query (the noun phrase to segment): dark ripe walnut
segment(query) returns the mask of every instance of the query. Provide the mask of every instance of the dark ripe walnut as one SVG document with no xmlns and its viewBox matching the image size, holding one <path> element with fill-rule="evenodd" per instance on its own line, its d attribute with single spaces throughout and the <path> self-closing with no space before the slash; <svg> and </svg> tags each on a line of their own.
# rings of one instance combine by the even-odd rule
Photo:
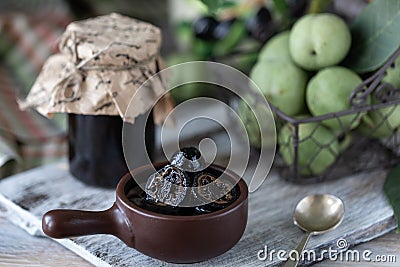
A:
<svg viewBox="0 0 400 267">
<path fill-rule="evenodd" d="M 146 185 L 145 190 L 147 194 L 147 200 L 155 202 L 158 205 L 163 206 L 168 205 L 175 206 L 179 205 L 185 197 L 188 185 L 188 180 L 184 172 L 177 168 L 171 165 L 167 165 L 156 173 L 152 174 L 148 179 Z"/>
<path fill-rule="evenodd" d="M 195 34 L 196 37 L 200 39 L 209 41 L 213 41 L 215 40 L 214 31 L 217 26 L 218 26 L 219 22 L 213 17 L 209 16 L 205 16 L 198 19 L 194 22 L 193 26 L 193 30 Z"/>
<path fill-rule="evenodd" d="M 236 19 L 234 18 L 232 19 L 221 21 L 216 26 L 213 32 L 213 35 L 216 40 L 221 40 L 228 36 L 231 31 L 232 25 L 235 21 Z"/>
<path fill-rule="evenodd" d="M 182 148 L 181 151 L 187 159 L 189 159 L 193 161 L 199 159 L 201 156 L 201 152 L 195 147 L 184 147 L 186 148 Z"/>
<path fill-rule="evenodd" d="M 182 170 L 190 172 L 198 172 L 204 169 L 206 166 L 204 159 L 201 155 L 200 151 L 197 148 L 193 147 L 186 147 L 188 148 L 183 148 L 178 152 L 173 155 L 171 159 L 171 164 L 177 167 Z"/>
<path fill-rule="evenodd" d="M 272 20 L 272 17 L 269 11 L 266 7 L 261 7 L 255 15 L 249 18 L 246 22 L 246 28 L 249 34 L 255 39 L 263 43 L 267 41 L 269 37 L 273 35 L 275 31 L 275 26 Z"/>
<path fill-rule="evenodd" d="M 147 196 L 145 192 L 142 189 L 142 188 L 136 185 L 137 186 L 132 187 L 127 193 L 126 196 L 131 202 L 140 207 L 143 207 L 144 202 Z"/>
<path fill-rule="evenodd" d="M 193 187 L 193 195 L 198 198 L 201 198 L 207 202 L 211 202 L 203 207 L 199 207 L 199 209 L 205 209 L 224 208 L 230 204 L 238 197 L 238 193 L 236 187 L 230 189 L 231 184 L 208 173 L 202 173 L 195 177 Z M 221 194 L 224 194 L 221 198 Z"/>
</svg>

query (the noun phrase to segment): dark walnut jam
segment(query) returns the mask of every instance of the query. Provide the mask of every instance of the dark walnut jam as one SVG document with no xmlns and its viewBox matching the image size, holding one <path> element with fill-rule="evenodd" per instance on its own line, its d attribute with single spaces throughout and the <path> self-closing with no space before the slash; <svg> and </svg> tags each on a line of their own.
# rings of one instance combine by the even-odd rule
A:
<svg viewBox="0 0 400 267">
<path fill-rule="evenodd" d="M 171 165 L 167 165 L 148 177 L 144 190 L 134 182 L 126 194 L 129 200 L 137 206 L 147 210 L 162 214 L 171 215 L 180 215 L 185 216 L 205 214 L 223 209 L 232 204 L 238 197 L 240 193 L 238 184 L 232 187 L 232 181 L 228 179 L 220 172 L 212 168 L 204 168 L 205 164 L 199 151 L 195 148 L 185 148 L 175 154 L 172 158 Z M 191 168 L 179 168 L 185 165 Z"/>
</svg>

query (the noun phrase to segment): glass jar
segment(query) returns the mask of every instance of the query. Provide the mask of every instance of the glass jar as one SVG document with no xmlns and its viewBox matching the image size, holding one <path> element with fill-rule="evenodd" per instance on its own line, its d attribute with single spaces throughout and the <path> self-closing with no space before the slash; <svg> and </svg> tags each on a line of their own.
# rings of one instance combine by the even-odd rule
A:
<svg viewBox="0 0 400 267">
<path fill-rule="evenodd" d="M 70 173 L 79 180 L 89 185 L 111 188 L 115 187 L 122 176 L 128 172 L 128 168 L 124 156 L 122 142 L 122 135 L 123 121 L 120 116 L 98 115 L 91 115 L 69 114 L 69 157 Z M 135 152 L 134 167 L 139 167 L 148 162 L 147 155 L 152 159 L 154 151 L 154 125 L 151 113 L 146 124 L 146 116 L 142 115 L 136 118 L 134 124 L 126 123 L 124 127 L 128 127 L 127 129 L 134 138 Z M 143 138 L 145 138 L 146 148 L 143 147 Z M 132 140 L 128 143 L 132 144 Z"/>
</svg>

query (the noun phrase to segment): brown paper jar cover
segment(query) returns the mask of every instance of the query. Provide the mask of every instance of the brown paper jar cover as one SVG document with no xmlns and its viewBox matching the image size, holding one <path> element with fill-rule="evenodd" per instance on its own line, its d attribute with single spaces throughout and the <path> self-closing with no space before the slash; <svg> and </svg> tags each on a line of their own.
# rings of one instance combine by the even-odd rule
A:
<svg viewBox="0 0 400 267">
<path fill-rule="evenodd" d="M 148 23 L 114 13 L 112 14 L 70 23 L 61 37 L 59 47 L 61 52 L 48 58 L 30 91 L 26 99 L 19 104 L 22 109 L 33 107 L 46 116 L 59 112 L 92 115 L 118 115 L 126 122 L 134 123 L 136 117 L 148 111 L 160 97 L 165 95 L 154 108 L 153 114 L 155 123 L 161 123 L 174 105 L 167 91 L 166 81 L 162 75 L 145 83 L 146 87 L 138 91 L 139 87 L 162 68 L 163 62 L 159 55 L 161 44 L 161 32 L 158 28 Z M 129 114 L 125 114 L 130 103 Z"/>
<path fill-rule="evenodd" d="M 70 172 L 78 179 L 88 184 L 106 187 L 114 187 L 122 175 L 128 171 L 122 150 L 122 129 L 123 121 L 127 122 L 126 126 L 136 140 L 146 140 L 146 148 L 140 143 L 134 145 L 137 156 L 132 166 L 137 167 L 148 162 L 146 156 L 152 157 L 154 149 L 154 123 L 161 123 L 173 107 L 173 103 L 167 91 L 166 82 L 163 75 L 146 81 L 163 68 L 163 62 L 159 55 L 161 44 L 161 33 L 158 28 L 148 23 L 114 13 L 111 14 L 74 22 L 69 25 L 61 37 L 59 45 L 60 52 L 48 58 L 26 99 L 20 102 L 20 108 L 34 108 L 46 116 L 56 113 L 69 113 L 69 152 Z M 154 116 L 146 122 L 146 118 L 149 111 Z M 145 86 L 139 89 L 146 80 Z"/>
</svg>

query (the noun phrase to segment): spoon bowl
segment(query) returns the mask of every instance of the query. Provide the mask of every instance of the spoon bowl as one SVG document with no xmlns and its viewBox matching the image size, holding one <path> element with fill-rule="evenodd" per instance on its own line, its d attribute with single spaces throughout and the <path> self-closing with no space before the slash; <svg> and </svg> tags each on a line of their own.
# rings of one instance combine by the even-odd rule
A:
<svg viewBox="0 0 400 267">
<path fill-rule="evenodd" d="M 297 251 L 297 255 L 301 255 L 309 240 L 310 236 L 324 233 L 337 227 L 342 221 L 344 217 L 344 205 L 341 199 L 335 196 L 327 194 L 308 195 L 300 201 L 296 206 L 293 219 L 295 224 L 301 229 L 306 232 L 303 238 L 295 250 Z M 299 261 L 299 257 L 296 259 L 290 259 L 285 263 L 284 267 L 296 267 Z"/>
<path fill-rule="evenodd" d="M 337 197 L 332 195 L 325 194 L 323 195 L 311 195 L 304 198 L 298 203 L 295 209 L 294 218 L 294 224 L 298 226 L 301 229 L 306 232 L 311 232 L 315 235 L 324 233 L 335 228 L 340 224 L 343 219 L 344 215 L 344 205 L 342 201 Z"/>
</svg>

